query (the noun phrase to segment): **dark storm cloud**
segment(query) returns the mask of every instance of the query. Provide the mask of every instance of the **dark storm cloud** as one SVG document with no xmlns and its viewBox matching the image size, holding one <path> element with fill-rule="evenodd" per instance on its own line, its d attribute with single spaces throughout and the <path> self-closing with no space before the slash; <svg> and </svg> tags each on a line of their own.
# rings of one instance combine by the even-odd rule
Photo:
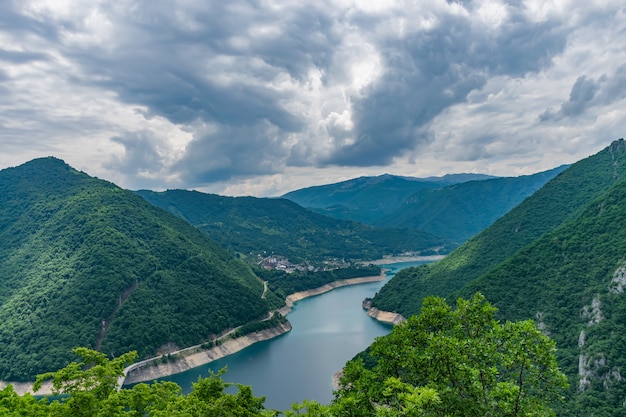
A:
<svg viewBox="0 0 626 417">
<path fill-rule="evenodd" d="M 493 145 L 496 130 L 520 131 L 520 113 L 540 114 L 547 99 L 558 106 L 541 114 L 544 121 L 573 117 L 621 100 L 626 96 L 626 67 L 593 67 L 574 83 L 570 68 L 591 58 L 599 41 L 589 34 L 615 40 L 623 28 L 617 6 L 586 3 L 574 17 L 549 1 L 545 6 L 516 1 L 355 2 L 334 0 L 303 2 L 255 0 L 127 0 L 123 1 L 87 0 L 0 1 L 0 140 L 42 150 L 44 142 L 63 149 L 76 138 L 101 159 L 99 167 L 134 178 L 178 180 L 199 186 L 234 179 L 244 181 L 252 176 L 321 168 L 379 166 L 418 160 L 422 152 L 441 152 L 456 161 L 490 158 L 493 154 L 511 154 L 509 145 Z M 501 127 L 486 126 L 502 107 L 508 108 Z M 553 65 L 574 84 L 563 87 L 563 80 L 550 73 Z M 449 153 L 455 149 L 470 148 L 469 141 L 477 151 Z"/>
<path fill-rule="evenodd" d="M 547 22 L 536 24 L 528 20 L 520 9 L 510 8 L 510 19 L 495 31 L 487 31 L 472 22 L 473 17 L 442 15 L 436 28 L 430 31 L 420 31 L 404 38 L 378 40 L 384 55 L 386 72 L 376 83 L 354 102 L 355 141 L 349 145 L 339 146 L 336 153 L 329 158 L 328 162 L 341 165 L 386 165 L 392 162 L 393 158 L 419 147 L 420 143 L 428 141 L 427 128 L 429 123 L 446 108 L 465 101 L 469 93 L 484 86 L 489 78 L 496 75 L 522 76 L 529 72 L 536 72 L 550 65 L 552 57 L 564 49 L 566 42 L 566 33 L 558 29 L 558 22 Z"/>
<path fill-rule="evenodd" d="M 48 59 L 47 55 L 40 53 L 26 52 L 16 51 L 12 51 L 0 48 L 0 62 L 3 61 L 9 63 L 21 64 L 30 62 L 35 61 L 43 61 Z"/>
<path fill-rule="evenodd" d="M 549 108 L 539 116 L 539 121 L 559 120 L 566 118 L 580 115 L 590 108 L 602 105 L 608 105 L 613 103 L 626 97 L 626 65 L 622 65 L 616 69 L 616 73 L 609 76 L 603 75 L 596 80 L 583 75 L 578 77 L 571 89 L 568 100 L 562 103 L 558 111 L 554 112 Z"/>
<path fill-rule="evenodd" d="M 101 85 L 117 92 L 123 101 L 147 106 L 155 114 L 165 116 L 175 123 L 189 123 L 196 120 L 213 121 L 227 125 L 249 125 L 265 120 L 287 131 L 302 129 L 302 122 L 279 103 L 290 94 L 277 91 L 273 86 L 274 79 L 284 72 L 300 79 L 314 65 L 325 65 L 332 52 L 332 43 L 324 31 L 328 29 L 328 20 L 317 11 L 309 7 L 287 16 L 273 15 L 262 9 L 259 2 L 248 2 L 242 11 L 228 2 L 214 1 L 189 11 L 185 21 L 173 22 L 171 9 L 159 2 L 137 2 L 137 12 L 128 14 L 109 9 L 109 16 L 121 29 L 116 35 L 116 46 L 104 45 L 101 51 L 89 49 L 79 51 L 75 58 L 89 74 L 105 78 Z M 246 33 L 246 28 L 263 24 L 281 31 L 280 35 L 266 40 Z M 256 65 L 251 59 L 257 59 L 261 65 Z M 224 63 L 219 58 L 232 61 Z"/>
<path fill-rule="evenodd" d="M 112 141 L 123 146 L 125 151 L 123 157 L 116 158 L 109 164 L 108 168 L 134 176 L 140 175 L 142 170 L 149 169 L 154 172 L 158 172 L 163 167 L 162 162 L 162 157 L 158 152 L 153 134 L 147 131 L 127 133 L 123 136 L 112 137 Z"/>
<path fill-rule="evenodd" d="M 253 127 L 272 125 L 283 134 L 305 130 L 305 121 L 283 103 L 295 100 L 293 90 L 282 89 L 277 83 L 287 75 L 296 80 L 303 80 L 311 69 L 329 65 L 337 39 L 332 31 L 330 18 L 311 5 L 273 14 L 258 1 L 230 3 L 221 1 L 190 3 L 193 7 L 172 10 L 164 2 L 136 2 L 132 12 L 116 9 L 111 4 L 103 10 L 116 28 L 111 42 L 97 47 L 73 48 L 65 53 L 82 68 L 83 78 L 74 81 L 83 84 L 94 84 L 117 93 L 118 98 L 126 103 L 144 105 L 146 117 L 162 116 L 177 124 L 186 125 L 209 123 L 219 125 L 219 132 L 226 132 L 224 137 L 197 135 L 190 147 L 195 151 L 188 153 L 177 167 L 191 177 L 201 177 L 205 182 L 266 171 L 267 167 L 278 165 L 260 158 L 257 148 L 275 147 L 262 131 L 254 132 Z M 200 168 L 195 159 L 199 153 L 220 161 L 214 176 L 207 167 Z M 284 151 L 280 147 L 275 154 L 270 158 L 285 159 Z M 193 174 L 188 167 L 198 167 L 199 172 Z M 261 34 L 250 33 L 257 26 Z M 235 137 L 236 132 L 246 132 L 240 137 Z"/>
<path fill-rule="evenodd" d="M 185 155 L 174 169 L 182 173 L 184 182 L 194 184 L 201 184 L 227 180 L 235 176 L 250 176 L 274 173 L 280 169 L 283 142 L 280 131 L 267 122 L 262 122 L 256 125 L 242 126 L 215 126 L 198 129 L 198 136 L 189 144 Z"/>
<path fill-rule="evenodd" d="M 7 0 L 0 2 L 0 31 L 5 31 L 21 36 L 33 34 L 52 41 L 58 40 L 58 30 L 54 25 L 47 22 L 35 19 L 29 16 L 24 15 L 19 8 L 21 3 Z"/>
</svg>

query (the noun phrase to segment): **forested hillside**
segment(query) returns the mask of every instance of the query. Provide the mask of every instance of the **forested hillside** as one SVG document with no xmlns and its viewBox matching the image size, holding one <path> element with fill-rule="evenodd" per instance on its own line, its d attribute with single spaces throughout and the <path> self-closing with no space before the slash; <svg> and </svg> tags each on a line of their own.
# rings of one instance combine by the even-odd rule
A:
<svg viewBox="0 0 626 417">
<path fill-rule="evenodd" d="M 581 415 L 581 411 L 595 410 L 584 415 L 613 415 L 617 412 L 625 412 L 626 382 L 622 380 L 621 372 L 626 368 L 626 278 L 626 180 L 622 180 L 601 197 L 589 204 L 583 213 L 529 245 L 497 267 L 465 286 L 458 294 L 465 295 L 480 291 L 499 308 L 499 316 L 510 320 L 535 319 L 546 334 L 557 342 L 559 364 L 569 377 L 572 397 L 560 415 Z"/>
<path fill-rule="evenodd" d="M 308 210 L 289 200 L 247 197 L 228 197 L 194 191 L 174 190 L 159 192 L 142 190 L 136 192 L 154 205 L 161 207 L 185 219 L 198 228 L 207 232 L 212 239 L 224 247 L 245 257 L 252 255 L 253 261 L 258 253 L 283 255 L 295 262 L 306 261 L 318 261 L 330 258 L 366 260 L 380 258 L 384 255 L 412 251 L 423 251 L 430 254 L 434 249 L 446 254 L 452 247 L 449 241 L 416 230 L 398 229 L 381 229 L 355 222 L 335 219 Z"/>
<path fill-rule="evenodd" d="M 623 414 L 626 401 L 626 385 L 621 374 L 626 364 L 626 299 L 624 295 L 626 262 L 626 145 L 621 138 L 599 153 L 575 164 L 493 225 L 438 263 L 400 271 L 373 300 L 379 309 L 401 312 L 405 316 L 416 314 L 425 296 L 435 294 L 453 299 L 480 291 L 499 309 L 498 317 L 507 320 L 534 319 L 542 330 L 557 342 L 559 364 L 569 379 L 570 391 L 566 402 L 559 410 L 559 415 L 613 416 Z"/>
<path fill-rule="evenodd" d="M 456 174 L 439 177 L 421 178 L 403 177 L 386 174 L 374 177 L 361 177 L 337 183 L 310 187 L 292 191 L 282 196 L 304 207 L 312 209 L 335 218 L 359 221 L 368 224 L 373 224 L 379 219 L 394 212 L 400 208 L 408 197 L 421 190 L 438 189 L 450 185 L 467 181 L 492 178 L 486 175 L 476 174 Z"/>
<path fill-rule="evenodd" d="M 148 417 L 167 416 L 201 417 L 218 416 L 274 417 L 279 416 L 338 417 L 477 416 L 553 416 L 553 401 L 558 403 L 567 384 L 565 377 L 558 368 L 554 353 L 554 342 L 539 330 L 532 321 L 502 323 L 494 318 L 495 309 L 478 293 L 469 300 L 458 300 L 457 306 L 448 306 L 443 299 L 430 298 L 420 315 L 396 326 L 389 335 L 375 339 L 371 350 L 378 364 L 369 370 L 357 359 L 346 364 L 331 404 L 325 405 L 304 399 L 283 412 L 264 408 L 264 397 L 254 398 L 251 387 L 239 384 L 226 392 L 227 385 L 220 377 L 223 371 L 197 380 L 188 395 L 183 395 L 181 386 L 169 381 L 135 385 L 130 388 L 118 387 L 118 378 L 126 365 L 135 359 L 137 353 L 129 352 L 109 361 L 104 354 L 79 347 L 74 351 L 82 359 L 56 371 L 37 376 L 36 387 L 48 380 L 52 382 L 54 398 L 38 400 L 28 394 L 18 396 L 11 385 L 0 391 L 0 414 L 14 416 L 144 416 Z"/>
<path fill-rule="evenodd" d="M 554 177 L 567 168 L 565 165 L 554 169 L 526 176 L 495 178 L 469 181 L 435 189 L 424 189 L 410 196 L 398 210 L 376 221 L 374 225 L 381 227 L 401 227 L 414 229 L 444 237 L 461 244 L 484 229 L 512 209 Z"/>
<path fill-rule="evenodd" d="M 400 271 L 373 299 L 373 305 L 383 310 L 398 312 L 406 316 L 418 314 L 423 297 L 430 295 L 446 296 L 460 289 L 467 283 L 485 273 L 542 235 L 553 230 L 575 216 L 579 215 L 585 206 L 602 195 L 613 185 L 626 176 L 626 144 L 620 139 L 598 153 L 574 164 L 485 230 L 452 252 L 442 261 Z"/>
<path fill-rule="evenodd" d="M 211 335 L 263 316 L 268 312 L 267 299 L 261 299 L 263 285 L 246 265 L 236 259 L 187 222 L 150 204 L 135 194 L 77 171 L 56 158 L 41 158 L 17 167 L 0 171 L 0 380 L 32 380 L 37 373 L 60 368 L 71 358 L 71 349 L 78 346 L 94 347 L 114 356 L 135 349 L 141 356 L 152 354 L 167 343 L 185 346 L 203 341 Z"/>
</svg>

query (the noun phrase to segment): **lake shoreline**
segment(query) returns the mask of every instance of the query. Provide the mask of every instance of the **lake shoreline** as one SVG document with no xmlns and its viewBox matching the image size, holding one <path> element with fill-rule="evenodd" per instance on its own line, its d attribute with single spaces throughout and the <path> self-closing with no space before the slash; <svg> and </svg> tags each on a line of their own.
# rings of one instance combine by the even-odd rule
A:
<svg viewBox="0 0 626 417">
<path fill-rule="evenodd" d="M 127 377 L 123 379 L 124 385 L 141 382 L 149 381 L 186 371 L 236 353 L 258 342 L 275 338 L 291 331 L 291 324 L 287 322 L 273 328 L 226 340 L 218 346 L 198 351 L 193 351 L 188 354 L 181 353 L 172 356 L 166 361 L 167 355 L 163 355 L 145 360 L 127 367 Z M 317 296 L 341 287 L 386 280 L 386 276 L 383 270 L 380 275 L 353 278 L 335 281 L 316 288 L 295 293 L 286 297 L 286 305 L 277 311 L 285 317 L 291 310 L 296 302 L 311 297 Z M 0 390 L 12 384 L 15 391 L 19 396 L 28 393 L 38 395 L 52 395 L 52 384 L 47 380 L 35 394 L 32 389 L 34 382 L 12 382 L 0 381 Z"/>
<path fill-rule="evenodd" d="M 212 362 L 238 352 L 259 342 L 272 339 L 291 331 L 291 325 L 288 321 L 276 327 L 247 335 L 227 340 L 218 346 L 178 358 L 166 363 L 148 364 L 130 370 L 124 384 L 130 384 L 149 381 L 183 372 Z M 316 288 L 295 293 L 286 297 L 286 305 L 277 311 L 284 317 L 288 315 L 296 302 L 311 297 L 323 294 L 337 288 L 345 286 L 380 281 L 387 277 L 382 271 L 380 275 L 354 278 L 335 281 Z"/>
<path fill-rule="evenodd" d="M 399 263 L 410 262 L 417 262 L 421 261 L 428 262 L 434 262 L 442 259 L 447 255 L 430 255 L 426 256 L 393 256 L 375 260 L 362 262 L 364 264 L 382 265 Z"/>
</svg>

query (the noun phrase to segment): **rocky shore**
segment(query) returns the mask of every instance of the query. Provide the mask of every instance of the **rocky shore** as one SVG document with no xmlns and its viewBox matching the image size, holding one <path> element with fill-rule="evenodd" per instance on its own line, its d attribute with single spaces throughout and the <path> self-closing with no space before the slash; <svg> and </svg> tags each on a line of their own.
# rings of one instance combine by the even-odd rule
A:
<svg viewBox="0 0 626 417">
<path fill-rule="evenodd" d="M 386 276 L 383 270 L 380 275 L 374 276 L 355 278 L 348 279 L 331 282 L 331 283 L 312 289 L 291 294 L 286 299 L 286 305 L 277 311 L 283 316 L 286 316 L 291 310 L 295 302 L 299 301 L 306 298 L 319 295 L 340 287 L 370 282 L 383 281 L 386 277 Z"/>
<path fill-rule="evenodd" d="M 131 365 L 127 370 L 126 378 L 121 380 L 125 385 L 152 380 L 182 372 L 194 368 L 235 353 L 258 342 L 271 339 L 286 333 L 291 330 L 291 325 L 288 321 L 276 327 L 236 338 L 226 340 L 220 344 L 208 349 L 198 349 L 172 355 L 166 360 L 159 357 L 147 360 Z M 280 315 L 286 316 L 296 302 L 306 298 L 322 294 L 340 287 L 384 280 L 386 276 L 382 271 L 381 275 L 348 279 L 333 282 L 314 289 L 299 292 L 289 295 L 286 299 L 286 305 L 279 310 Z M 32 394 L 32 382 L 19 383 L 0 381 L 0 389 L 12 384 L 16 393 L 22 395 L 28 392 Z M 52 385 L 48 380 L 36 394 L 41 395 L 51 395 Z"/>
<path fill-rule="evenodd" d="M 409 262 L 414 262 L 421 261 L 432 262 L 437 261 L 443 259 L 446 255 L 430 255 L 426 256 L 400 256 L 388 257 L 381 259 L 370 261 L 362 262 L 366 264 L 381 265 L 398 263 Z"/>
<path fill-rule="evenodd" d="M 363 309 L 367 310 L 367 315 L 381 322 L 395 325 L 401 323 L 407 319 L 398 313 L 382 311 L 375 307 L 371 307 L 371 301 L 365 300 L 363 303 Z"/>
<path fill-rule="evenodd" d="M 279 326 L 239 337 L 227 340 L 220 344 L 209 349 L 200 351 L 183 356 L 174 358 L 165 362 L 153 361 L 131 369 L 128 373 L 124 384 L 131 384 L 154 380 L 163 377 L 180 373 L 222 358 L 240 351 L 256 343 L 274 338 L 286 333 L 291 330 L 291 324 L 287 321 Z"/>
</svg>

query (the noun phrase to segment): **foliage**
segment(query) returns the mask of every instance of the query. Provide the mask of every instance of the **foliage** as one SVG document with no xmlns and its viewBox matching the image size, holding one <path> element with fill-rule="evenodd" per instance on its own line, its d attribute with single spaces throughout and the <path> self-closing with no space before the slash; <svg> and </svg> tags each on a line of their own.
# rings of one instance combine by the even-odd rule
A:
<svg viewBox="0 0 626 417">
<path fill-rule="evenodd" d="M 69 361 L 69 353 L 74 346 L 90 346 L 114 356 L 134 349 L 143 357 L 154 354 L 161 346 L 170 343 L 187 346 L 199 343 L 225 330 L 267 316 L 269 296 L 262 300 L 263 284 L 250 269 L 185 221 L 151 205 L 133 193 L 75 170 L 55 158 L 43 158 L 0 172 L 0 381 L 32 380 L 36 374 L 58 368 Z"/>
<path fill-rule="evenodd" d="M 466 297 L 479 290 L 499 308 L 499 317 L 511 320 L 536 319 L 541 327 L 557 343 L 559 362 L 570 383 L 566 406 L 556 406 L 560 416 L 624 414 L 626 385 L 619 371 L 626 367 L 626 327 L 626 299 L 618 288 L 626 260 L 626 215 L 625 144 L 621 139 L 601 152 L 572 166 L 503 218 L 438 263 L 399 272 L 374 300 L 376 307 L 409 315 L 418 308 L 427 293 L 450 297 Z"/>
<path fill-rule="evenodd" d="M 92 350 L 82 348 L 75 351 L 85 360 L 80 363 L 71 363 L 66 368 L 37 377 L 39 382 L 51 377 L 55 385 L 55 393 L 66 394 L 57 399 L 36 401 L 31 395 L 17 396 L 10 385 L 0 392 L 0 414 L 9 416 L 92 417 L 113 417 L 117 416 L 136 417 L 150 417 L 181 416 L 188 417 L 213 416 L 217 417 L 244 416 L 248 417 L 261 416 L 274 416 L 275 412 L 265 410 L 263 406 L 264 398 L 253 397 L 251 387 L 239 385 L 237 393 L 229 394 L 224 391 L 232 384 L 224 383 L 221 377 L 224 371 L 201 378 L 194 384 L 191 394 L 183 395 L 180 386 L 171 382 L 158 382 L 151 384 L 138 384 L 129 389 L 118 390 L 116 384 L 118 376 L 122 375 L 124 362 L 135 357 L 136 353 L 132 352 L 112 361 L 107 360 L 105 356 Z M 83 366 L 92 363 L 94 367 L 84 370 Z"/>
<path fill-rule="evenodd" d="M 494 319 L 495 308 L 477 293 L 470 300 L 458 299 L 456 309 L 452 309 L 442 298 L 429 297 L 425 300 L 420 314 L 395 327 L 389 335 L 377 339 L 371 347 L 372 356 L 378 361 L 372 369 L 366 369 L 361 360 L 352 361 L 346 366 L 334 404 L 336 408 L 350 410 L 351 416 L 394 415 L 459 416 L 545 416 L 554 414 L 550 407 L 551 401 L 561 399 L 560 391 L 567 386 L 566 378 L 558 369 L 555 357 L 555 345 L 549 338 L 540 332 L 532 321 L 500 323 Z"/>
<path fill-rule="evenodd" d="M 469 181 L 436 189 L 427 189 L 419 191 L 408 198 L 400 208 L 373 224 L 380 227 L 403 227 L 416 229 L 449 239 L 460 244 L 484 229 L 520 203 L 567 167 L 562 166 L 554 169 L 527 176 L 511 177 Z"/>
<path fill-rule="evenodd" d="M 443 177 L 419 178 L 403 177 L 386 174 L 375 177 L 362 177 L 337 183 L 310 187 L 293 191 L 282 196 L 304 207 L 312 209 L 320 213 L 339 219 L 359 221 L 368 224 L 373 224 L 378 220 L 400 209 L 407 198 L 421 190 L 437 189 L 454 184 L 474 180 L 491 178 L 485 175 L 475 174 L 463 174 L 447 175 Z"/>
<path fill-rule="evenodd" d="M 319 262 L 332 258 L 355 260 L 380 258 L 386 254 L 425 250 L 438 247 L 451 248 L 450 242 L 427 233 L 405 229 L 381 229 L 351 221 L 338 220 L 312 212 L 286 199 L 277 199 L 246 197 L 227 197 L 193 191 L 175 190 L 156 192 L 142 190 L 137 193 L 151 203 L 178 215 L 205 232 L 224 248 L 237 253 L 252 262 L 256 262 L 258 253 L 264 256 L 275 254 L 284 256 L 295 262 L 314 261 Z"/>
<path fill-rule="evenodd" d="M 282 295 L 283 298 L 290 294 L 319 287 L 332 282 L 347 279 L 381 275 L 381 270 L 378 266 L 372 265 L 363 266 L 357 265 L 348 267 L 324 271 L 296 271 L 289 273 L 279 270 L 273 270 L 259 269 L 255 271 L 258 276 L 269 283 L 269 287 L 274 293 Z"/>
<path fill-rule="evenodd" d="M 495 309 L 479 293 L 470 300 L 458 300 L 456 309 L 450 308 L 442 299 L 432 298 L 427 300 L 421 314 L 394 328 L 390 335 L 377 339 L 372 348 L 378 364 L 367 370 L 360 361 L 351 361 L 346 366 L 339 390 L 330 406 L 305 400 L 284 411 L 286 417 L 305 416 L 327 417 L 336 416 L 370 416 L 389 417 L 412 416 L 536 416 L 553 415 L 549 407 L 549 400 L 559 397 L 559 390 L 567 383 L 556 367 L 553 342 L 539 331 L 531 321 L 501 324 L 494 319 Z M 37 376 L 37 389 L 45 379 L 53 379 L 54 394 L 64 394 L 60 398 L 37 401 L 31 395 L 17 396 L 11 385 L 0 392 L 0 414 L 11 416 L 134 416 L 138 417 L 177 416 L 276 416 L 283 413 L 264 409 L 264 398 L 254 397 L 250 387 L 237 384 L 236 394 L 227 394 L 225 390 L 229 385 L 220 378 L 224 371 L 198 379 L 189 395 L 183 395 L 180 386 L 171 382 L 138 384 L 127 390 L 117 385 L 125 365 L 136 357 L 135 351 L 110 361 L 101 353 L 80 347 L 74 351 L 83 361 L 71 363 L 61 370 Z"/>
<path fill-rule="evenodd" d="M 382 310 L 398 312 L 405 316 L 418 314 L 423 299 L 429 295 L 446 296 L 462 288 L 465 284 L 487 272 L 525 246 L 531 243 L 545 233 L 555 229 L 565 222 L 580 214 L 586 205 L 600 196 L 621 178 L 626 175 L 626 145 L 623 140 L 618 140 L 597 154 L 576 163 L 551 180 L 544 186 L 482 232 L 468 241 L 438 262 L 402 270 L 373 298 L 373 305 Z"/>
<path fill-rule="evenodd" d="M 465 286 L 459 293 L 463 295 L 479 290 L 498 306 L 503 317 L 517 319 L 531 316 L 536 317 L 559 346 L 559 360 L 568 376 L 572 387 L 567 409 L 562 411 L 560 415 L 575 415 L 595 404 L 593 408 L 604 408 L 612 413 L 623 412 L 626 398 L 626 385 L 616 373 L 626 367 L 626 351 L 623 347 L 626 339 L 626 299 L 620 291 L 619 277 L 626 261 L 626 181 L 621 181 L 613 186 L 606 194 L 589 204 L 583 213 L 552 232 L 540 238 L 497 267 Z"/>
</svg>

